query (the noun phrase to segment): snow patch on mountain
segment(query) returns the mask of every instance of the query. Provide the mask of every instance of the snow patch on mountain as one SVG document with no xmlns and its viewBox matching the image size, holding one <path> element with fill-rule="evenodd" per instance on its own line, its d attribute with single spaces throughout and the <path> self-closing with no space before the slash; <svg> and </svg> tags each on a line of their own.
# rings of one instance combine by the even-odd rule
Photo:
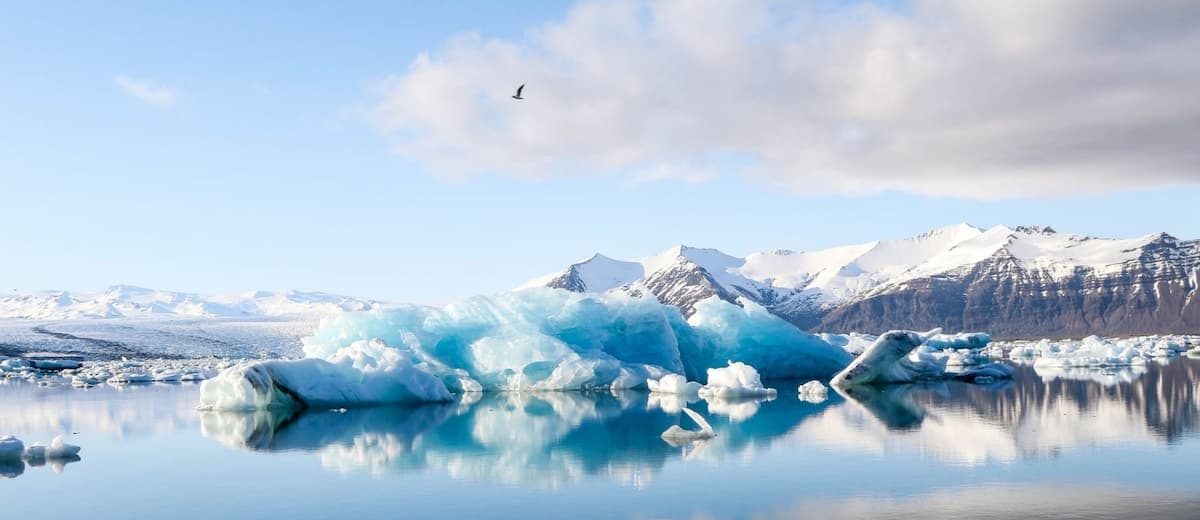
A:
<svg viewBox="0 0 1200 520">
<path fill-rule="evenodd" d="M 193 317 L 237 317 L 254 316 L 321 315 L 347 311 L 369 310 L 381 304 L 376 301 L 317 292 L 285 291 L 256 291 L 234 294 L 212 295 L 156 290 L 126 285 L 117 285 L 100 292 L 45 291 L 37 293 L 0 296 L 0 318 L 11 318 L 49 320 L 73 320 L 77 319 L 180 316 Z"/>
<path fill-rule="evenodd" d="M 598 254 L 563 271 L 530 281 L 520 287 L 551 286 L 578 291 L 599 292 L 641 282 L 659 273 L 692 263 L 704 270 L 729 294 L 749 296 L 776 311 L 797 305 L 834 306 L 849 300 L 901 287 L 908 281 L 946 274 L 960 274 L 993 257 L 1008 258 L 1024 269 L 1037 271 L 1058 281 L 1085 270 L 1101 275 L 1119 273 L 1157 243 L 1175 244 L 1175 238 L 1162 232 L 1130 239 L 1110 239 L 1060 233 L 1049 227 L 1025 226 L 996 226 L 985 230 L 963 223 L 935 229 L 910 238 L 878 241 L 806 252 L 779 250 L 736 257 L 715 249 L 675 246 L 655 255 L 627 261 L 615 260 Z"/>
</svg>

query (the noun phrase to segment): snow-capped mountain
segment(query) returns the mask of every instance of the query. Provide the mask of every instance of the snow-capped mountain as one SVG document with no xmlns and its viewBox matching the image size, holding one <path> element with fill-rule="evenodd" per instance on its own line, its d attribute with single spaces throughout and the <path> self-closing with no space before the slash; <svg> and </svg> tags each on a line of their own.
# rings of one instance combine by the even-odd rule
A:
<svg viewBox="0 0 1200 520">
<path fill-rule="evenodd" d="M 735 257 L 716 250 L 677 246 L 649 257 L 625 261 L 598 255 L 521 286 L 553 286 L 574 291 L 641 290 L 643 286 L 665 303 L 675 305 L 689 315 L 693 304 L 714 294 L 731 302 L 743 297 L 758 302 L 776 314 L 804 328 L 838 331 L 875 331 L 899 327 L 985 330 L 1006 337 L 1175 332 L 1194 332 L 1200 329 L 1200 241 L 1182 241 L 1163 233 L 1128 239 L 1107 239 L 1060 233 L 1050 228 L 997 226 L 986 230 L 959 223 L 911 237 L 807 252 L 780 250 Z"/>
<path fill-rule="evenodd" d="M 227 317 L 240 316 L 272 316 L 328 314 L 346 310 L 366 310 L 380 304 L 376 301 L 317 292 L 283 291 L 256 291 L 236 294 L 210 295 L 155 290 L 118 284 L 100 292 L 86 292 L 49 291 L 30 294 L 16 294 L 0 296 L 0 318 L 46 319 L 50 320 L 152 316 Z"/>
</svg>

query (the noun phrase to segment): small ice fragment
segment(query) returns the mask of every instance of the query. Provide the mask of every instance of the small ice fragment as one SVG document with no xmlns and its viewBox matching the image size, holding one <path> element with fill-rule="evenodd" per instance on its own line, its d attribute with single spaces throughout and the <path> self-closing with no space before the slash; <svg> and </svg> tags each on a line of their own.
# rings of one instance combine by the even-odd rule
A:
<svg viewBox="0 0 1200 520">
<path fill-rule="evenodd" d="M 32 444 L 25 449 L 24 455 L 25 459 L 34 461 L 45 460 L 58 460 L 71 458 L 76 456 L 80 452 L 80 447 L 65 443 L 61 435 L 54 438 L 49 445 L 38 443 Z"/>
<path fill-rule="evenodd" d="M 724 399 L 744 397 L 774 397 L 776 393 L 775 389 L 763 387 L 759 374 L 755 368 L 743 363 L 730 361 L 726 367 L 707 370 L 708 378 L 708 384 L 699 389 L 699 395 L 706 399 Z"/>
<path fill-rule="evenodd" d="M 110 377 L 107 382 L 114 385 L 149 383 L 154 381 L 154 377 L 149 374 L 132 372 L 123 372 Z"/>
<path fill-rule="evenodd" d="M 799 386 L 798 393 L 801 400 L 816 403 L 822 402 L 827 399 L 828 388 L 819 381 L 813 380 Z"/>
<path fill-rule="evenodd" d="M 668 374 L 657 380 L 651 379 L 647 380 L 647 384 L 650 391 L 660 393 L 682 395 L 696 395 L 702 386 L 699 382 L 688 382 L 684 376 L 677 374 Z"/>
<path fill-rule="evenodd" d="M 673 425 L 660 435 L 664 440 L 673 445 L 678 445 L 700 440 L 710 439 L 716 436 L 714 429 L 702 416 L 690 409 L 685 407 L 681 410 L 690 417 L 700 428 L 699 430 L 687 430 L 677 425 Z"/>
</svg>

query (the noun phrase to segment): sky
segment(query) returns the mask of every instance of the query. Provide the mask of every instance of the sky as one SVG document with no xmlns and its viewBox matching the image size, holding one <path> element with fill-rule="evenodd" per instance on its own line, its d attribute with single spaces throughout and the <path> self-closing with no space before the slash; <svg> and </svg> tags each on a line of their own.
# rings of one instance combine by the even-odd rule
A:
<svg viewBox="0 0 1200 520">
<path fill-rule="evenodd" d="M 803 250 L 909 236 L 943 225 L 1050 225 L 1060 231 L 1108 237 L 1128 237 L 1164 231 L 1185 239 L 1200 238 L 1200 95 L 1200 3 L 1056 0 L 1048 2 L 930 2 L 912 2 L 425 2 L 31 2 L 0 5 L 0 214 L 0 288 L 94 290 L 118 283 L 205 293 L 288 288 L 430 303 L 504 290 L 598 252 L 619 258 L 646 256 L 680 243 L 743 254 L 781 248 Z M 509 97 L 524 82 L 526 100 Z"/>
</svg>

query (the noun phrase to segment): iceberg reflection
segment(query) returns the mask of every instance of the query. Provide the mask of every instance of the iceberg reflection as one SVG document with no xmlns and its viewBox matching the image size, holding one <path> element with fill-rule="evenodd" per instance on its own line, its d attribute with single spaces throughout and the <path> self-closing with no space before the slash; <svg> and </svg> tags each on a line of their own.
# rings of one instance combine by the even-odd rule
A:
<svg viewBox="0 0 1200 520">
<path fill-rule="evenodd" d="M 1184 360 L 1162 366 L 1150 364 L 1139 378 L 1115 381 L 1093 377 L 1043 379 L 1032 366 L 1017 366 L 1015 379 L 980 385 L 953 381 L 839 389 L 822 403 L 811 403 L 787 394 L 772 400 L 700 400 L 693 397 L 637 392 L 597 393 L 566 392 L 466 394 L 461 402 L 334 411 L 231 413 L 203 413 L 202 434 L 227 445 L 263 452 L 306 451 L 315 453 L 329 471 L 382 475 L 418 471 L 436 472 L 463 479 L 542 487 L 559 487 L 590 478 L 605 478 L 635 485 L 651 482 L 671 460 L 737 461 L 796 442 L 829 450 L 878 455 L 910 453 L 939 464 L 974 466 L 1059 456 L 1065 450 L 1118 444 L 1169 445 L 1200 430 L 1200 361 Z M 673 446 L 660 437 L 672 425 L 695 426 L 680 413 L 685 406 L 701 414 L 715 428 L 715 438 Z"/>
<path fill-rule="evenodd" d="M 202 434 L 226 445 L 266 452 L 301 450 L 318 453 L 324 468 L 340 472 L 367 472 L 376 475 L 422 470 L 438 471 L 457 478 L 556 488 L 588 477 L 602 477 L 636 485 L 652 480 L 668 460 L 679 457 L 685 452 L 663 441 L 659 434 L 681 421 L 678 411 L 687 403 L 686 397 L 678 402 L 638 392 L 602 393 L 546 392 L 469 394 L 474 401 L 401 407 L 384 407 L 339 411 L 228 413 L 210 412 L 202 415 Z M 693 405 L 712 422 L 718 436 L 700 449 L 690 449 L 691 458 L 718 459 L 739 455 L 786 435 L 805 419 L 829 405 L 792 401 L 776 401 L 759 409 L 757 400 L 709 404 L 705 414 L 703 402 Z M 736 414 L 726 415 L 729 406 L 740 407 Z"/>
</svg>

